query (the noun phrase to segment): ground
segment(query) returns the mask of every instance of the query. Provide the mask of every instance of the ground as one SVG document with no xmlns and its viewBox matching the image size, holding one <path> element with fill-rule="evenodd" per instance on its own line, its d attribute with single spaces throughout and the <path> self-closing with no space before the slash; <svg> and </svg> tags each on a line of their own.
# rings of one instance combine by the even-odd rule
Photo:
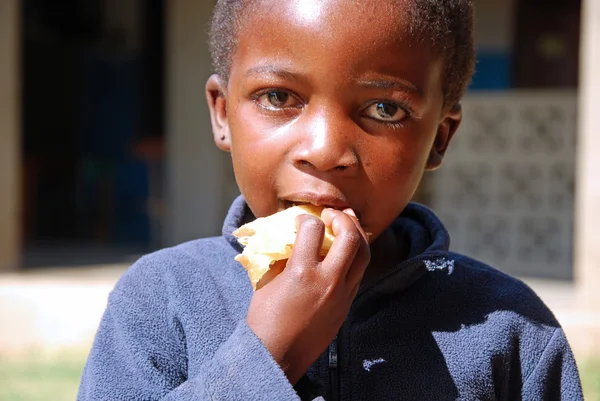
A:
<svg viewBox="0 0 600 401">
<path fill-rule="evenodd" d="M 75 400 L 80 379 L 85 360 L 85 353 L 65 352 L 51 356 L 44 356 L 32 352 L 27 355 L 15 356 L 0 356 L 0 401 L 46 401 L 50 399 L 57 401 Z"/>
<path fill-rule="evenodd" d="M 44 401 L 49 399 L 50 393 L 52 401 L 70 401 L 75 400 L 81 374 L 85 361 L 85 353 L 78 351 L 67 351 L 52 355 L 42 355 L 33 352 L 26 355 L 16 356 L 0 356 L 0 401 Z M 581 375 L 584 387 L 585 399 L 589 401 L 600 401 L 600 359 L 586 360 L 580 364 Z"/>
</svg>

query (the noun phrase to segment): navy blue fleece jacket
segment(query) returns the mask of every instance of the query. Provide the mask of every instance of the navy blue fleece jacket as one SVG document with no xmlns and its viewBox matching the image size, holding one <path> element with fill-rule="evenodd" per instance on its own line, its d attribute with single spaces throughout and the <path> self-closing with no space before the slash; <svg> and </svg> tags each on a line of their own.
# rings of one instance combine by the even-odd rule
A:
<svg viewBox="0 0 600 401">
<path fill-rule="evenodd" d="M 337 338 L 294 388 L 261 342 L 246 325 L 245 318 L 252 291 L 246 272 L 233 258 L 242 250 L 230 233 L 253 216 L 241 196 L 234 203 L 225 222 L 222 237 L 198 240 L 146 256 L 133 265 L 118 282 L 111 294 L 82 378 L 78 400 L 288 400 L 311 399 L 340 400 L 560 400 L 581 400 L 582 396 L 577 367 L 563 331 L 552 314 L 534 293 L 520 281 L 464 256 L 449 252 L 449 235 L 431 210 L 410 204 L 393 225 L 396 235 L 410 248 L 410 257 L 387 274 L 361 289 Z"/>
</svg>

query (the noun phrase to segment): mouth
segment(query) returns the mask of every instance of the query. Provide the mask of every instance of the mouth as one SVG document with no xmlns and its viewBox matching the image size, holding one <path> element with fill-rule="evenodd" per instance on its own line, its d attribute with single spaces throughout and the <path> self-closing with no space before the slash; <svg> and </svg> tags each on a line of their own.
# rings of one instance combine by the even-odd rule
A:
<svg viewBox="0 0 600 401">
<path fill-rule="evenodd" d="M 279 199 L 279 209 L 284 210 L 294 206 L 306 205 L 309 204 L 326 208 L 330 208 L 342 211 L 352 207 L 349 202 L 341 197 L 327 194 L 322 194 L 305 192 L 303 193 L 290 194 Z M 359 212 L 353 209 L 357 215 L 360 221 Z"/>
</svg>

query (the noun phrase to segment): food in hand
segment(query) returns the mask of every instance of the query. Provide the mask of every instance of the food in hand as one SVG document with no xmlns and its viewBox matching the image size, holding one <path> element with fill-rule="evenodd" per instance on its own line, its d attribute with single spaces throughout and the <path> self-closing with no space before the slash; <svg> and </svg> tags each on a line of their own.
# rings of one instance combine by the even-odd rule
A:
<svg viewBox="0 0 600 401">
<path fill-rule="evenodd" d="M 232 233 L 244 247 L 243 253 L 236 256 L 235 260 L 241 263 L 247 271 L 254 290 L 258 289 L 265 284 L 266 279 L 271 280 L 284 269 L 283 262 L 290 258 L 297 234 L 296 217 L 306 213 L 320 218 L 324 207 L 308 204 L 294 206 L 267 217 L 259 218 L 252 222 L 242 226 Z M 325 257 L 333 242 L 334 236 L 330 228 L 326 228 L 320 255 Z"/>
</svg>

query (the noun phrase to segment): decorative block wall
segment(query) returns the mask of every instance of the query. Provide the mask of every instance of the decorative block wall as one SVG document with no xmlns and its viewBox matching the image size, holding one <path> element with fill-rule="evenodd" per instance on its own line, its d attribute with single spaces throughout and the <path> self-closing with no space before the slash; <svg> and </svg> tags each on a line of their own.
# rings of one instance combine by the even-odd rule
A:
<svg viewBox="0 0 600 401">
<path fill-rule="evenodd" d="M 549 92 L 515 93 L 507 92 L 503 94 L 478 94 L 469 96 L 463 103 L 464 117 L 463 122 L 450 147 L 444 164 L 440 170 L 426 175 L 423 190 L 430 206 L 439 214 L 452 236 L 452 249 L 472 256 L 511 274 L 550 278 L 572 278 L 574 200 L 577 96 L 572 92 Z"/>
</svg>

